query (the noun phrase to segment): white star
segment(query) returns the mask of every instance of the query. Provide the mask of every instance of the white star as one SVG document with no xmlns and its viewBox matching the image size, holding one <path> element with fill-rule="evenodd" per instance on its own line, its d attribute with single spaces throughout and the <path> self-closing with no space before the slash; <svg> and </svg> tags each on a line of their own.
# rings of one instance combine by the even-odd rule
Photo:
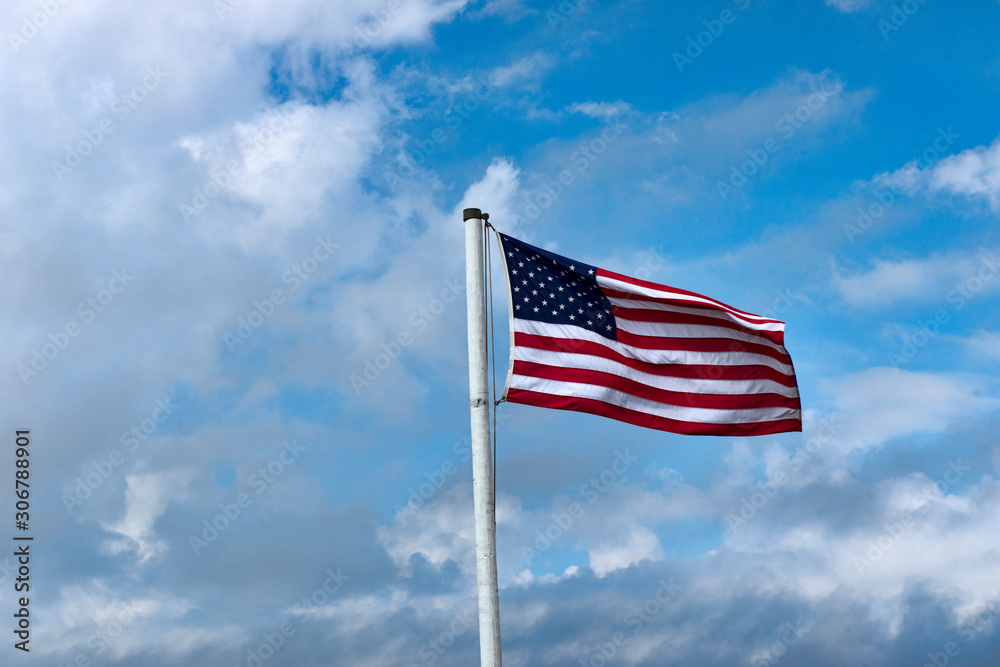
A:
<svg viewBox="0 0 1000 667">
<path fill-rule="evenodd" d="M 578 309 L 578 312 L 581 314 L 585 313 L 583 312 L 585 311 L 581 308 L 582 309 Z"/>
<path fill-rule="evenodd" d="M 518 265 L 519 267 L 523 267 L 524 265 L 523 261 L 522 263 L 521 261 Z"/>
<path fill-rule="evenodd" d="M 532 293 L 533 295 L 537 295 L 538 294 L 537 290 L 533 290 Z"/>
<path fill-rule="evenodd" d="M 595 274 L 594 273 L 594 270 L 592 269 L 587 272 L 591 275 Z"/>
<path fill-rule="evenodd" d="M 555 298 L 555 294 L 554 293 L 550 293 L 550 298 L 554 299 Z"/>
<path fill-rule="evenodd" d="M 558 314 L 557 311 L 552 311 L 552 315 L 555 316 Z"/>
<path fill-rule="evenodd" d="M 529 272 L 529 277 L 534 277 L 534 272 Z"/>
<path fill-rule="evenodd" d="M 547 300 L 543 300 L 542 303 L 542 305 L 548 305 L 548 304 Z"/>
<path fill-rule="evenodd" d="M 515 286 L 514 289 L 515 292 L 519 292 L 520 288 Z"/>
<path fill-rule="evenodd" d="M 610 331 L 613 328 L 609 325 L 607 325 L 606 329 Z"/>
<path fill-rule="evenodd" d="M 539 312 L 539 308 L 537 307 L 533 308 L 534 312 Z"/>
<path fill-rule="evenodd" d="M 575 265 L 570 265 L 569 269 L 572 271 L 575 271 Z"/>
<path fill-rule="evenodd" d="M 570 315 L 569 317 L 571 320 L 575 320 L 575 315 Z"/>
<path fill-rule="evenodd" d="M 573 302 L 574 301 L 574 297 L 569 297 L 569 302 Z"/>
<path fill-rule="evenodd" d="M 559 306 L 560 310 L 565 309 L 565 305 L 561 304 Z"/>
<path fill-rule="evenodd" d="M 593 322 L 588 320 L 587 324 L 591 326 L 593 325 Z"/>
<path fill-rule="evenodd" d="M 560 286 L 558 289 L 559 292 L 564 291 L 564 287 Z"/>
</svg>

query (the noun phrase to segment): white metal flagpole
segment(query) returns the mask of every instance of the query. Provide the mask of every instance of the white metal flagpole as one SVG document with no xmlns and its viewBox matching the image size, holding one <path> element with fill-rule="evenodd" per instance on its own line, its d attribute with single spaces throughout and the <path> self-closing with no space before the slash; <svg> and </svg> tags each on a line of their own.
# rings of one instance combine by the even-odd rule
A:
<svg viewBox="0 0 1000 667">
<path fill-rule="evenodd" d="M 476 560 L 481 658 L 481 667 L 501 667 L 498 583 L 496 555 L 495 512 L 489 417 L 489 393 L 487 381 L 487 329 L 485 313 L 484 268 L 484 226 L 480 209 L 468 208 L 462 212 L 465 228 L 471 425 L 476 547 Z"/>
</svg>

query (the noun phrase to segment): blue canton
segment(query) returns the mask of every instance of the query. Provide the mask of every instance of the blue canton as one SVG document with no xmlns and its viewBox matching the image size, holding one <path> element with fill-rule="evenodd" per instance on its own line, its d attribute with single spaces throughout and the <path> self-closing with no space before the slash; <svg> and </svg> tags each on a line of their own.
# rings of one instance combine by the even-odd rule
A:
<svg viewBox="0 0 1000 667">
<path fill-rule="evenodd" d="M 604 295 L 596 281 L 597 268 L 544 250 L 500 234 L 509 277 L 514 318 L 558 324 L 579 326 L 612 340 L 616 340 L 616 326 L 611 303 Z"/>
</svg>

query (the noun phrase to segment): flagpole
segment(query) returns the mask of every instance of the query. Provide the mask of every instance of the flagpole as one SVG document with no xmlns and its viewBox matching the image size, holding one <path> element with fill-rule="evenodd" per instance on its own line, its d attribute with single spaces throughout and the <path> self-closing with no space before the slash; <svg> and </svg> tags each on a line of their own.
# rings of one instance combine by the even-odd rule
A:
<svg viewBox="0 0 1000 667">
<path fill-rule="evenodd" d="M 478 208 L 467 208 L 462 212 L 465 228 L 471 428 L 476 548 L 476 561 L 481 659 L 481 667 L 501 667 L 498 584 L 496 554 L 494 489 L 490 441 L 489 408 L 489 393 L 487 381 L 487 330 L 485 313 L 483 215 Z"/>
</svg>

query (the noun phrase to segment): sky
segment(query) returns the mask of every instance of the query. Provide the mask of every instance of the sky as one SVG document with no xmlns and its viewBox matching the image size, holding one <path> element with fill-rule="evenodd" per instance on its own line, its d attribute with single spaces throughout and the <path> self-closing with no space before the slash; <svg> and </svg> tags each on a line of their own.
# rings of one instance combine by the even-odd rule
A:
<svg viewBox="0 0 1000 667">
<path fill-rule="evenodd" d="M 802 395 L 804 432 L 751 438 L 686 437 L 571 412 L 503 404 L 497 415 L 497 534 L 503 656 L 506 665 L 994 666 L 1000 654 L 1000 238 L 1000 4 L 995 0 L 724 0 L 681 2 L 566 0 L 188 0 L 144 2 L 9 0 L 0 11 L 0 299 L 3 547 L 0 558 L 1 664 L 100 666 L 469 665 L 478 661 L 462 209 L 479 207 L 502 232 L 590 265 L 707 295 L 743 310 L 783 320 Z M 14 537 L 30 535 L 29 654 L 15 647 L 20 598 Z M 498 270 L 494 306 L 499 384 L 507 369 L 507 305 Z M 15 528 L 16 470 L 30 483 L 28 528 Z M 17 455 L 17 431 L 27 431 L 27 456 Z"/>
</svg>

